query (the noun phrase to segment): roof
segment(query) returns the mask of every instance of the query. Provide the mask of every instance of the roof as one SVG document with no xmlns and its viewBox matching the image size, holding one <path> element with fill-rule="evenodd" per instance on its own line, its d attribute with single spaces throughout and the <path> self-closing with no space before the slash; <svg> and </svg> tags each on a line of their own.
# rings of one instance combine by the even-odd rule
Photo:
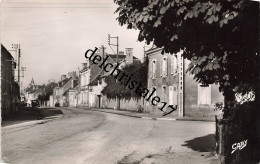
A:
<svg viewBox="0 0 260 164">
<path fill-rule="evenodd" d="M 31 79 L 30 85 L 35 85 L 33 77 L 32 76 L 32 81 Z"/>
<path fill-rule="evenodd" d="M 120 55 L 110 54 L 106 54 L 112 58 L 117 58 L 115 57 L 122 58 L 126 58 L 126 55 Z"/>
<path fill-rule="evenodd" d="M 14 59 L 10 52 L 2 45 L 4 44 L 1 44 L 1 56 L 2 54 L 3 56 L 3 52 L 7 52 L 5 53 L 4 54 L 5 54 L 9 56 L 9 58 Z"/>
<path fill-rule="evenodd" d="M 38 91 L 43 91 L 43 87 L 42 87 L 32 90 L 27 91 L 29 94 L 34 93 Z"/>
<path fill-rule="evenodd" d="M 63 87 L 72 77 L 68 78 L 65 78 L 63 81 L 59 81 L 58 84 L 59 87 Z"/>
<path fill-rule="evenodd" d="M 146 51 L 146 55 L 149 55 L 155 52 L 161 51 L 163 48 L 152 47 L 151 49 L 150 47 L 150 49 Z"/>
<path fill-rule="evenodd" d="M 98 85 L 98 80 L 100 80 L 102 75 L 102 72 L 104 72 L 103 68 L 102 71 L 101 69 L 93 79 L 94 80 L 90 81 L 91 82 L 87 85 L 89 86 L 93 86 Z"/>
<path fill-rule="evenodd" d="M 87 85 L 90 86 L 94 86 L 98 85 L 98 82 L 101 78 L 101 72 Z M 103 71 L 102 70 L 102 72 L 103 72 Z"/>
</svg>

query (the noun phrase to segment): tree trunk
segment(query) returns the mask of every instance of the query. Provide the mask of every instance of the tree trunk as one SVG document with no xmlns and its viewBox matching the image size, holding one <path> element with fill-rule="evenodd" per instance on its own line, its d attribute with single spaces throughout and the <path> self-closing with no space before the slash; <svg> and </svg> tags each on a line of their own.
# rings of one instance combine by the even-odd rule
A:
<svg viewBox="0 0 260 164">
<path fill-rule="evenodd" d="M 226 119 L 230 117 L 232 113 L 233 104 L 235 100 L 235 92 L 233 90 L 229 89 L 230 90 L 226 90 L 224 93 L 224 108 L 223 119 Z"/>
<path fill-rule="evenodd" d="M 120 97 L 117 96 L 116 99 L 116 110 L 120 110 Z"/>
</svg>

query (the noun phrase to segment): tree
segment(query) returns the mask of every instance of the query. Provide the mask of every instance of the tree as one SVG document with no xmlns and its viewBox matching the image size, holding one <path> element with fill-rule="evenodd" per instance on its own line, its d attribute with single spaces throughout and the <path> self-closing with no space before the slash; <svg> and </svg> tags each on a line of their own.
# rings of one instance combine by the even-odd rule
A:
<svg viewBox="0 0 260 164">
<path fill-rule="evenodd" d="M 45 86 L 44 86 L 43 90 L 44 88 L 44 92 L 42 94 L 38 95 L 39 102 L 40 100 L 41 102 L 49 100 L 50 95 L 54 94 L 53 93 L 53 89 L 57 86 L 59 85 L 57 83 L 53 83 L 53 82 L 49 84 Z"/>
<path fill-rule="evenodd" d="M 113 0 L 119 6 L 115 12 L 119 14 L 117 19 L 120 25 L 127 25 L 127 28 L 139 30 L 138 40 L 141 41 L 145 40 L 147 44 L 154 43 L 157 47 L 162 48 L 162 53 L 176 53 L 181 50 L 184 50 L 183 57 L 191 61 L 187 70 L 194 75 L 194 79 L 201 83 L 206 84 L 218 83 L 225 98 L 224 113 L 224 118 L 227 119 L 232 117 L 236 107 L 234 101 L 236 92 L 245 95 L 251 92 L 255 95 L 255 99 L 253 109 L 259 107 L 259 85 L 260 79 L 258 74 L 259 64 L 259 6 L 258 2 L 248 1 L 240 0 L 242 1 L 232 0 L 218 1 L 178 0 Z M 255 144 L 260 146 L 260 140 Z M 251 112 L 260 112 L 252 109 Z"/>
<path fill-rule="evenodd" d="M 140 99 L 141 97 L 141 95 L 136 93 L 134 90 L 131 90 L 121 82 L 119 81 L 116 82 L 116 78 L 113 77 L 115 76 L 107 75 L 109 76 L 105 77 L 105 81 L 107 85 L 102 91 L 102 93 L 106 95 L 109 99 L 116 98 L 117 95 L 119 99 L 126 99 L 130 100 L 132 98 Z M 132 75 L 132 79 L 136 80 L 138 83 L 142 83 L 143 88 L 144 87 L 147 87 L 147 83 L 148 63 L 148 59 L 144 61 L 146 62 L 140 63 L 142 62 L 135 62 L 131 64 L 128 64 L 124 67 L 123 67 L 121 71 L 130 76 L 131 75 Z"/>
<path fill-rule="evenodd" d="M 259 83 L 258 72 L 259 60 L 258 45 L 258 14 L 259 8 L 257 2 L 229 0 L 227 1 L 221 1 L 173 0 L 114 0 L 119 6 L 116 11 L 119 15 L 117 19 L 121 25 L 126 24 L 128 29 L 139 29 L 139 33 L 138 40 L 141 41 L 145 40 L 148 45 L 151 41 L 158 47 L 163 47 L 162 53 L 177 53 L 180 49 L 184 50 L 183 57 L 191 61 L 188 70 L 194 74 L 194 78 L 199 82 L 206 84 L 219 83 L 221 92 L 222 90 L 227 100 L 234 100 L 234 90 L 244 94 L 252 91 L 257 95 L 257 88 Z M 225 115 L 228 117 L 230 109 L 226 108 Z"/>
</svg>

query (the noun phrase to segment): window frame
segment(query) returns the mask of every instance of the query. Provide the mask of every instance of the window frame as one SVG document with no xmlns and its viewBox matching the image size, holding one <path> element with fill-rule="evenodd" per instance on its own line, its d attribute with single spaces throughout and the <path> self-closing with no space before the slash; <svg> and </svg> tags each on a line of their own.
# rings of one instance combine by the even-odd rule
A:
<svg viewBox="0 0 260 164">
<path fill-rule="evenodd" d="M 171 74 L 174 75 L 177 73 L 177 56 L 176 55 L 172 55 L 171 58 Z"/>
<path fill-rule="evenodd" d="M 162 78 L 163 77 L 167 77 L 168 75 L 168 59 L 166 55 L 165 57 L 161 58 L 160 62 L 161 61 L 160 71 L 161 69 L 160 73 Z"/>
<path fill-rule="evenodd" d="M 152 77 L 150 78 L 154 79 L 158 76 L 156 76 L 157 65 L 157 61 L 158 60 L 154 59 L 152 61 L 151 71 L 152 69 L 151 74 Z"/>
</svg>

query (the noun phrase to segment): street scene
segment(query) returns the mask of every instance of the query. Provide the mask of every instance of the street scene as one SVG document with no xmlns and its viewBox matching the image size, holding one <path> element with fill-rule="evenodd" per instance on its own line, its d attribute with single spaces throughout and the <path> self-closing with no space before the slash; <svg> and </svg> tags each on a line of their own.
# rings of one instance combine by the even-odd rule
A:
<svg viewBox="0 0 260 164">
<path fill-rule="evenodd" d="M 210 163 L 215 160 L 213 152 L 215 147 L 214 136 L 214 122 L 188 121 L 170 121 L 160 120 L 156 121 L 131 117 L 76 108 L 67 108 L 61 108 L 63 114 L 62 118 L 49 120 L 46 122 L 34 122 L 34 124 L 20 124 L 8 126 L 3 128 L 3 139 L 2 146 L 3 160 L 12 163 L 24 163 L 28 164 L 32 163 L 183 163 Z"/>
<path fill-rule="evenodd" d="M 170 164 L 174 163 L 195 164 L 229 164 L 260 163 L 260 145 L 259 78 L 259 16 L 260 4 L 255 1 L 238 1 L 232 0 L 227 2 L 197 1 L 189 0 L 183 1 L 175 0 L 157 1 L 121 0 L 103 0 L 98 2 L 91 0 L 62 1 L 58 0 L 16 1 L 1 1 L 1 151 L 1 163 L 24 164 L 57 164 L 61 163 L 90 164 L 116 163 L 121 164 Z"/>
</svg>

